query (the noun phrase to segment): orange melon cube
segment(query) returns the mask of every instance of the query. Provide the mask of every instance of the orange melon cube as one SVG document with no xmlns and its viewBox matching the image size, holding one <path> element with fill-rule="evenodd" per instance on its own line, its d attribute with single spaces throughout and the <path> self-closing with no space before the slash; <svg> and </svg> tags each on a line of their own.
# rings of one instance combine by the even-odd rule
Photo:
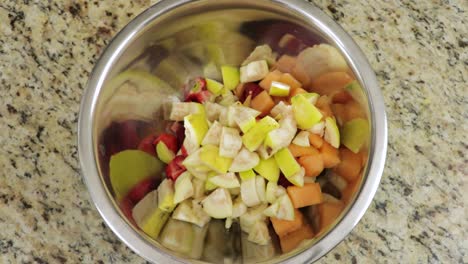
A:
<svg viewBox="0 0 468 264">
<path fill-rule="evenodd" d="M 318 149 L 320 149 L 323 143 L 323 138 L 316 134 L 310 133 L 309 134 L 309 141 L 312 146 Z"/>
<path fill-rule="evenodd" d="M 268 93 L 267 91 L 263 91 L 254 98 L 251 100 L 250 107 L 258 111 L 260 111 L 262 116 L 263 116 L 267 115 L 274 106 L 275 104 L 272 98 Z"/>
<path fill-rule="evenodd" d="M 340 158 L 341 162 L 334 168 L 335 172 L 344 178 L 348 182 L 354 181 L 358 177 L 361 170 L 362 160 L 362 156 L 358 153 L 354 153 L 346 148 L 340 148 L 339 153 L 340 151 Z"/>
<path fill-rule="evenodd" d="M 288 147 L 291 153 L 294 157 L 298 157 L 310 155 L 318 155 L 319 153 L 319 152 L 316 148 L 312 147 L 307 147 L 299 146 L 294 144 L 290 144 Z"/>
<path fill-rule="evenodd" d="M 332 103 L 344 104 L 348 102 L 353 99 L 352 98 L 351 96 L 348 92 L 344 91 L 340 91 L 340 92 L 335 93 L 332 98 Z"/>
<path fill-rule="evenodd" d="M 301 86 L 301 83 L 297 80 L 289 73 L 286 73 L 282 74 L 279 80 L 279 82 L 289 85 L 291 90 L 302 87 Z"/>
<path fill-rule="evenodd" d="M 324 167 L 326 168 L 330 168 L 334 167 L 340 163 L 339 153 L 338 149 L 335 148 L 325 141 L 324 140 L 321 149 L 320 147 L 320 152 L 324 163 Z"/>
<path fill-rule="evenodd" d="M 354 194 L 358 191 L 362 177 L 359 174 L 359 177 L 353 182 L 348 183 L 348 184 L 345 189 L 341 192 L 341 200 L 346 204 L 348 204 L 351 200 L 352 199 Z"/>
<path fill-rule="evenodd" d="M 290 186 L 287 188 L 287 192 L 293 204 L 294 208 L 299 208 L 312 205 L 321 203 L 323 200 L 320 184 L 316 183 L 305 183 L 303 187 L 295 186 Z"/>
<path fill-rule="evenodd" d="M 276 68 L 282 72 L 289 73 L 290 73 L 296 64 L 296 57 L 294 57 L 287 55 L 282 55 L 278 60 L 276 66 Z"/>
<path fill-rule="evenodd" d="M 333 116 L 333 113 L 330 106 L 330 98 L 327 96 L 320 96 L 317 101 L 315 105 L 322 113 L 325 117 L 329 117 Z"/>
<path fill-rule="evenodd" d="M 319 228 L 320 232 L 322 232 L 339 217 L 344 208 L 344 204 L 341 200 L 336 202 L 325 202 L 318 205 L 319 221 Z"/>
<path fill-rule="evenodd" d="M 314 237 L 314 233 L 312 229 L 309 225 L 304 225 L 299 229 L 285 236 L 280 238 L 280 244 L 282 252 L 285 253 L 289 252 L 293 250 L 303 241 L 307 239 L 311 239 Z"/>
<path fill-rule="evenodd" d="M 271 84 L 272 81 L 279 81 L 282 76 L 283 73 L 282 72 L 278 70 L 274 70 L 274 71 L 269 72 L 265 77 L 259 84 L 259 86 L 268 91 L 269 91 Z"/>
<path fill-rule="evenodd" d="M 297 63 L 294 67 L 290 73 L 291 73 L 293 77 L 299 81 L 301 84 L 302 82 L 302 87 L 306 87 L 308 86 L 310 82 L 310 78 L 309 76 L 301 64 Z"/>
<path fill-rule="evenodd" d="M 299 163 L 305 170 L 305 176 L 310 177 L 315 177 L 317 176 L 323 171 L 324 167 L 323 161 L 321 155 L 318 153 L 314 155 L 303 156 L 299 158 Z"/>
<path fill-rule="evenodd" d="M 329 72 L 321 75 L 311 81 L 309 86 L 311 90 L 320 94 L 321 95 L 332 95 L 343 90 L 345 86 L 353 80 L 353 79 L 348 73 L 344 72 Z"/>
<path fill-rule="evenodd" d="M 292 221 L 280 219 L 272 217 L 270 219 L 271 222 L 274 230 L 276 234 L 280 237 L 282 237 L 288 234 L 297 230 L 302 226 L 304 225 L 304 218 L 301 212 L 297 209 L 295 209 L 294 212 L 295 215 L 293 220 Z"/>
</svg>

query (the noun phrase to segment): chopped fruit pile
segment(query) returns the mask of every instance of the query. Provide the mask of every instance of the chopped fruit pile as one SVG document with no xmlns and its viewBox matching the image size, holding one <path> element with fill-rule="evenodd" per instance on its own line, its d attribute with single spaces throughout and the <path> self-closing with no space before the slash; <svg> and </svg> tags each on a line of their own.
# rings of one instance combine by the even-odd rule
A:
<svg viewBox="0 0 468 264">
<path fill-rule="evenodd" d="M 194 245 L 208 234 L 207 227 L 211 219 L 224 219 L 226 229 L 234 222 L 238 222 L 248 241 L 265 246 L 271 244 L 270 227 L 278 237 L 283 253 L 295 249 L 303 240 L 313 238 L 334 223 L 357 188 L 365 161 L 369 127 L 363 107 L 365 98 L 359 85 L 351 76 L 345 60 L 335 48 L 325 43 L 302 49 L 297 57 L 285 54 L 278 58 L 268 45 L 258 46 L 240 66 L 226 65 L 220 67 L 221 76 L 217 78 L 197 78 L 186 85 L 183 101 L 172 98 L 164 105 L 164 115 L 169 123 L 167 132 L 145 137 L 138 145 L 138 150 L 124 150 L 111 157 L 110 164 L 110 178 L 113 190 L 127 217 L 155 240 L 162 233 L 160 241 L 169 248 L 199 259 L 201 252 Z M 191 238 L 179 242 L 173 232 L 183 232 Z M 153 176 L 163 170 L 166 177 L 158 184 Z M 287 35 L 280 44 L 295 43 L 292 35 Z"/>
</svg>

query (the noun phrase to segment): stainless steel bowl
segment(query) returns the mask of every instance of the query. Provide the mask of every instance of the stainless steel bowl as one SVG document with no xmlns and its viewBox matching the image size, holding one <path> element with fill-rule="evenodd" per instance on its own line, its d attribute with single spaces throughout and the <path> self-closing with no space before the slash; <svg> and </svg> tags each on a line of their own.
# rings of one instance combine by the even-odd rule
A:
<svg viewBox="0 0 468 264">
<path fill-rule="evenodd" d="M 155 119 L 150 113 L 160 106 L 156 103 L 151 109 L 137 107 L 133 104 L 120 106 L 116 105 L 109 106 L 109 98 L 120 92 L 112 86 L 113 78 L 123 71 L 136 68 L 158 74 L 154 67 L 162 57 L 175 56 L 182 51 L 174 47 L 174 36 L 179 37 L 176 46 L 185 41 L 190 42 L 190 29 L 181 35 L 177 33 L 202 21 L 215 21 L 223 27 L 239 30 L 239 22 L 247 32 L 255 32 L 255 23 L 244 23 L 255 21 L 270 19 L 295 23 L 308 30 L 311 36 L 317 40 L 332 44 L 340 50 L 346 59 L 356 78 L 361 84 L 367 97 L 369 119 L 371 126 L 368 162 L 364 172 L 361 186 L 353 201 L 332 228 L 326 233 L 289 254 L 280 255 L 266 262 L 273 263 L 310 263 L 321 257 L 342 241 L 362 217 L 371 202 L 376 191 L 383 171 L 387 144 L 387 129 L 384 105 L 375 75 L 361 50 L 343 29 L 316 7 L 304 1 L 298 0 L 199 0 L 195 1 L 183 0 L 164 0 L 151 7 L 128 24 L 111 42 L 97 63 L 91 75 L 83 97 L 80 112 L 78 137 L 79 153 L 82 169 L 88 188 L 96 207 L 107 224 L 119 238 L 140 255 L 151 262 L 160 263 L 178 263 L 188 261 L 180 256 L 165 249 L 130 225 L 119 210 L 112 196 L 112 192 L 105 177 L 105 166 L 99 162 L 99 140 L 102 132 L 112 121 L 130 116 L 145 119 Z M 183 78 L 199 74 L 200 68 L 184 65 Z M 173 76 L 167 76 L 167 70 L 162 77 L 175 86 L 181 82 Z M 169 95 L 170 91 L 160 91 L 160 98 Z M 196 55 L 197 46 L 187 49 Z M 231 45 L 232 50 L 239 49 L 235 45 Z M 177 62 L 184 64 L 184 60 Z"/>
</svg>

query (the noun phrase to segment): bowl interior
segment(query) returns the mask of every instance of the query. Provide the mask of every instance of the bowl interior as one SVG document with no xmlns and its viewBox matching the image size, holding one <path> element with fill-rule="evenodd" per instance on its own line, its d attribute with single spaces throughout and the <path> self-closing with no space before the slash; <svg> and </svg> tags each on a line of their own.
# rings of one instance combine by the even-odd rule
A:
<svg viewBox="0 0 468 264">
<path fill-rule="evenodd" d="M 369 118 L 371 130 L 373 119 L 371 105 L 367 100 L 368 92 L 366 84 L 362 80 L 362 74 L 341 41 L 322 20 L 314 20 L 289 7 L 281 1 L 204 1 L 189 2 L 179 6 L 182 1 L 175 1 L 171 4 L 166 1 L 151 8 L 129 25 L 112 43 L 99 62 L 101 68 L 95 71 L 102 73 L 99 84 L 93 92 L 92 137 L 94 155 L 99 176 L 108 197 L 122 217 L 125 218 L 114 200 L 109 178 L 109 158 L 120 150 L 136 148 L 139 140 L 149 134 L 163 131 L 167 125 L 163 120 L 163 102 L 168 96 L 179 95 L 187 81 L 195 77 L 205 75 L 213 65 L 218 66 L 226 64 L 239 65 L 257 45 L 268 43 L 278 54 L 297 55 L 294 50 L 286 50 L 277 46 L 280 38 L 286 34 L 292 34 L 299 38 L 308 46 L 323 43 L 328 43 L 338 48 L 347 60 L 353 75 L 366 89 L 362 91 L 365 96 L 362 106 Z M 234 262 L 279 262 L 306 250 L 316 252 L 309 255 L 308 261 L 322 255 L 333 246 L 321 246 L 318 242 L 329 233 L 328 231 L 307 242 L 288 254 L 279 254 L 277 242 L 270 248 L 251 245 L 239 238 L 234 242 L 229 250 L 222 245 L 197 260 L 217 263 L 229 257 Z M 127 221 L 127 225 L 144 241 L 172 261 L 186 261 L 188 257 L 165 248 L 158 242 L 148 237 Z M 132 247 L 132 239 L 120 237 L 136 251 L 148 258 L 149 253 L 141 252 L 142 249 Z M 361 182 L 366 182 L 368 161 L 361 175 Z M 372 154 L 373 139 L 370 137 L 368 153 Z M 332 226 L 338 224 L 346 213 L 347 208 Z M 228 244 L 228 236 L 223 237 L 220 244 Z M 213 221 L 213 230 L 222 230 L 215 226 L 221 223 Z M 358 220 L 352 220 L 354 226 Z"/>
</svg>

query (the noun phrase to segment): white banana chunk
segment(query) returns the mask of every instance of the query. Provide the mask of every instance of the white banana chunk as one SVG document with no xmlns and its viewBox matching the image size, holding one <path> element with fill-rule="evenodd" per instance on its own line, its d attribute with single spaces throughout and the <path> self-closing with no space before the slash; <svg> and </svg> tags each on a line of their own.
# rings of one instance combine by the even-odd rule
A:
<svg viewBox="0 0 468 264">
<path fill-rule="evenodd" d="M 196 208 L 193 206 L 194 202 L 190 200 L 185 200 L 177 206 L 172 215 L 172 218 L 182 221 L 192 223 L 198 226 L 202 227 L 210 221 L 210 216 L 205 213 L 201 208 Z"/>
<path fill-rule="evenodd" d="M 175 204 L 179 203 L 188 198 L 192 197 L 194 193 L 194 190 L 192 182 L 192 175 L 187 171 L 183 173 L 176 179 L 174 186 L 175 191 L 174 194 L 174 202 Z"/>
<path fill-rule="evenodd" d="M 184 117 L 185 117 L 190 114 L 200 114 L 204 112 L 205 110 L 203 105 L 198 103 L 192 102 L 173 102 L 172 105 L 171 111 L 169 117 L 170 120 L 175 121 L 184 121 Z"/>
<path fill-rule="evenodd" d="M 214 121 L 207 132 L 201 144 L 202 146 L 209 145 L 213 145 L 218 146 L 220 143 L 221 132 L 223 127 L 218 121 Z"/>
<path fill-rule="evenodd" d="M 229 189 L 234 188 L 240 187 L 240 184 L 238 179 L 234 173 L 232 172 L 231 172 L 223 174 L 214 176 L 214 177 L 209 178 L 209 181 L 213 184 L 220 187 Z"/>
<path fill-rule="evenodd" d="M 241 185 L 241 196 L 242 200 L 248 207 L 252 207 L 257 205 L 261 203 L 261 202 L 256 189 L 256 177 L 254 177 L 246 180 L 242 180 Z"/>
<path fill-rule="evenodd" d="M 258 154 L 254 152 L 251 152 L 244 147 L 243 147 L 235 157 L 233 160 L 229 169 L 230 172 L 239 172 L 246 171 L 253 168 L 258 165 L 260 159 Z"/>
<path fill-rule="evenodd" d="M 223 109 L 227 108 L 216 103 L 213 103 L 208 101 L 204 103 L 204 105 L 206 112 L 206 116 L 209 121 L 212 122 L 219 119 L 219 117 Z"/>
<path fill-rule="evenodd" d="M 266 189 L 265 178 L 261 176 L 256 176 L 256 177 L 255 181 L 257 194 L 259 198 L 260 202 L 264 203 L 265 201 L 266 203 Z"/>
<path fill-rule="evenodd" d="M 228 190 L 224 188 L 218 188 L 214 191 L 202 201 L 202 206 L 204 211 L 210 216 L 217 219 L 223 219 L 232 216 L 233 205 L 232 204 L 231 196 Z"/>
</svg>

